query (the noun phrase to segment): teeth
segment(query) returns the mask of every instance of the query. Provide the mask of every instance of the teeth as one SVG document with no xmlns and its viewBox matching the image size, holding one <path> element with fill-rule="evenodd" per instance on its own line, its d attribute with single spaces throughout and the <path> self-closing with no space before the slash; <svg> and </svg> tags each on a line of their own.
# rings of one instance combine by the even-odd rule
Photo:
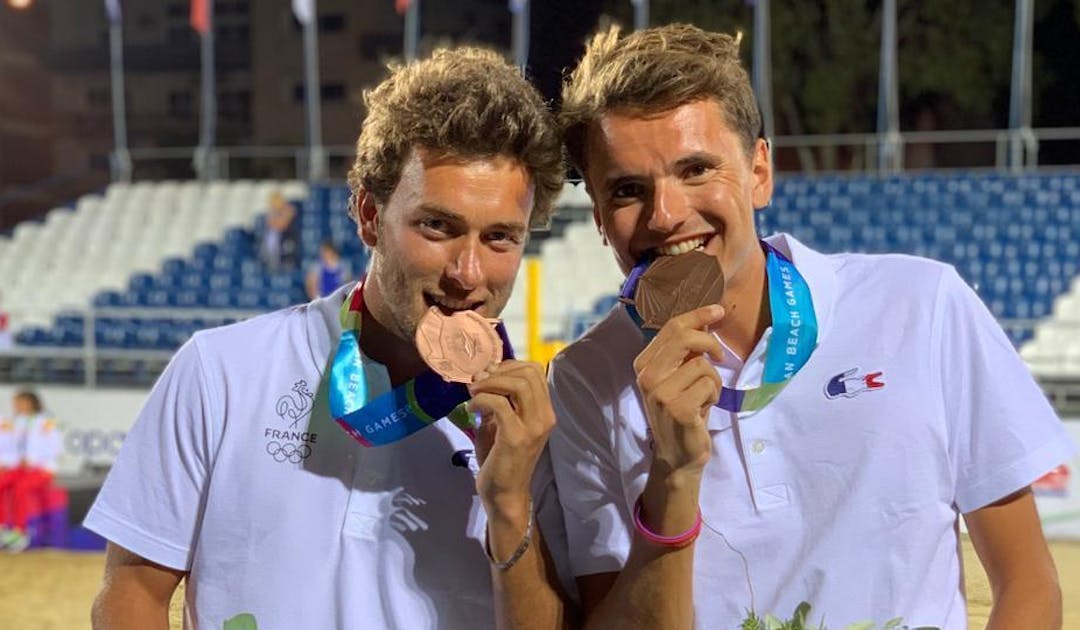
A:
<svg viewBox="0 0 1080 630">
<path fill-rule="evenodd" d="M 658 247 L 657 252 L 661 255 L 670 256 L 677 255 L 704 247 L 705 237 L 697 237 L 692 239 L 669 245 Z"/>
<path fill-rule="evenodd" d="M 450 302 L 432 297 L 432 300 L 435 304 L 451 310 L 467 310 L 470 306 L 470 302 Z"/>
</svg>

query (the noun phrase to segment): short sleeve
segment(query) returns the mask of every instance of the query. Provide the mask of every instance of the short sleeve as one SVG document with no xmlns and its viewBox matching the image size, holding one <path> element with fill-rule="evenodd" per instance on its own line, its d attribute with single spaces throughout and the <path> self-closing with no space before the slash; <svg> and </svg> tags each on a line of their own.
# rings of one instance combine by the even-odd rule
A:
<svg viewBox="0 0 1080 630">
<path fill-rule="evenodd" d="M 622 478 L 614 451 L 610 420 L 574 368 L 564 358 L 554 361 L 549 375 L 553 406 L 558 420 L 549 442 L 554 471 L 565 522 L 571 569 L 575 576 L 618 571 L 622 569 L 629 554 L 632 537 L 631 518 L 626 505 Z"/>
<path fill-rule="evenodd" d="M 1076 449 L 1042 391 L 1002 330 L 984 304 L 950 266 L 943 274 L 938 288 L 930 352 L 939 352 L 939 379 L 950 437 L 949 452 L 955 486 L 954 502 L 962 513 L 974 511 L 1027 486 L 1043 474 L 1071 457 Z"/>
<path fill-rule="evenodd" d="M 202 365 L 196 336 L 178 351 L 153 388 L 132 429 L 126 436 L 115 463 L 84 523 L 86 527 L 113 542 L 151 561 L 179 570 L 189 570 L 201 518 L 206 487 L 212 465 L 212 455 L 217 439 L 215 424 L 220 415 L 216 410 Z"/>
</svg>

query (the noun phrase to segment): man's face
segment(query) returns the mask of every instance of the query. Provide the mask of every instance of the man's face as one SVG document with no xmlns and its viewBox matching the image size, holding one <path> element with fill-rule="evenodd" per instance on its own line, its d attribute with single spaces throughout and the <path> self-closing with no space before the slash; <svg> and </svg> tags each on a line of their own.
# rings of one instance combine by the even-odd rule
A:
<svg viewBox="0 0 1080 630">
<path fill-rule="evenodd" d="M 470 309 L 486 317 L 497 317 L 507 302 L 522 258 L 534 196 L 532 180 L 522 163 L 505 156 L 472 159 L 448 158 L 426 149 L 415 149 L 407 158 L 397 187 L 385 204 L 377 208 L 369 196 L 360 209 L 360 235 L 373 252 L 364 298 L 370 309 L 383 323 L 402 338 L 412 340 L 419 318 L 433 305 L 447 312 Z"/>
<path fill-rule="evenodd" d="M 28 398 L 23 396 L 15 396 L 13 399 L 13 411 L 16 416 L 28 416 L 34 414 L 34 407 Z"/>
<path fill-rule="evenodd" d="M 723 267 L 728 285 L 737 282 L 746 263 L 753 260 L 759 247 L 753 217 L 753 210 L 767 205 L 772 193 L 772 178 L 767 146 L 759 139 L 751 159 L 736 133 L 725 123 L 720 105 L 712 99 L 689 103 L 663 113 L 651 115 L 609 112 L 588 128 L 585 147 L 586 179 L 594 204 L 594 219 L 625 274 L 649 251 L 668 256 L 699 247 L 717 258 Z"/>
</svg>

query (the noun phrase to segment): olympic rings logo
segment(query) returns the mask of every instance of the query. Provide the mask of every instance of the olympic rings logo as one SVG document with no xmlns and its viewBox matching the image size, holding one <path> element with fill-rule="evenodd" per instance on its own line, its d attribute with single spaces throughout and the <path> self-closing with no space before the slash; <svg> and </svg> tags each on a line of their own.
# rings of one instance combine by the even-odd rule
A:
<svg viewBox="0 0 1080 630">
<path fill-rule="evenodd" d="M 272 441 L 266 444 L 266 452 L 273 457 L 276 462 L 283 463 L 287 461 L 294 464 L 298 464 L 309 456 L 312 451 L 311 447 L 307 444 L 280 443 L 276 441 Z"/>
<path fill-rule="evenodd" d="M 90 430 L 70 430 L 65 432 L 64 439 L 65 450 L 71 454 L 90 457 L 105 455 L 115 458 L 118 454 L 126 433 L 118 430 L 108 431 L 92 429 Z"/>
</svg>

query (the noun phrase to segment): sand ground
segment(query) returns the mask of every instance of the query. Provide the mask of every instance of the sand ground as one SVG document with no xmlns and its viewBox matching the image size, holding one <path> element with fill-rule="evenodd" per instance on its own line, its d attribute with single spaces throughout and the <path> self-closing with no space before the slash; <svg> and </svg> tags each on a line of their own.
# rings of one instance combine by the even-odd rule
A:
<svg viewBox="0 0 1080 630">
<path fill-rule="evenodd" d="M 103 555 L 98 553 L 76 553 L 45 550 L 28 552 L 18 555 L 0 555 L 0 627 L 23 630 L 75 630 L 90 627 L 89 614 L 91 603 L 100 583 L 103 565 Z M 1061 578 L 1065 609 L 1064 630 L 1080 630 L 1080 543 L 1055 543 L 1051 546 Z M 990 595 L 986 579 L 969 543 L 965 542 L 965 558 L 970 628 L 985 627 L 990 603 Z M 172 628 L 181 629 L 180 603 L 183 597 L 177 594 L 172 605 Z"/>
</svg>

